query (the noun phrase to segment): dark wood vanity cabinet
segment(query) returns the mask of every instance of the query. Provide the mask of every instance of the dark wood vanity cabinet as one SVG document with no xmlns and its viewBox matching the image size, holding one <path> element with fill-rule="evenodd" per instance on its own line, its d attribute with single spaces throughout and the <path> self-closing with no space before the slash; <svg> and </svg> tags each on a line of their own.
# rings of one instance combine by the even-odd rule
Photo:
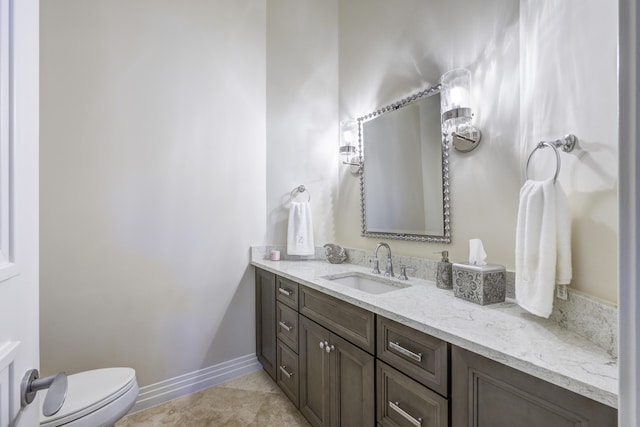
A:
<svg viewBox="0 0 640 427">
<path fill-rule="evenodd" d="M 612 427 L 617 425 L 617 410 L 499 363 L 452 345 L 447 342 L 274 274 L 256 268 L 256 335 L 257 357 L 269 374 L 313 426 L 447 427 Z"/>
<path fill-rule="evenodd" d="M 612 427 L 617 425 L 617 410 L 489 359 L 471 352 L 452 346 L 451 356 L 452 368 L 452 427 Z"/>
<path fill-rule="evenodd" d="M 257 357 L 267 373 L 276 381 L 277 354 L 276 339 L 276 275 L 272 273 L 255 268 L 255 289 L 256 311 L 255 315 L 256 327 L 256 349 Z"/>
</svg>

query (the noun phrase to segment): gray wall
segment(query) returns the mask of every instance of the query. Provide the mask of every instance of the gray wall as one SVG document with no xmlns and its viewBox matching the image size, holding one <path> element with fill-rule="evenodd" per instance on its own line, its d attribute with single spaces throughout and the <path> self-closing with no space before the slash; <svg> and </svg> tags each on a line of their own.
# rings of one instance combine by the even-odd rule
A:
<svg viewBox="0 0 640 427">
<path fill-rule="evenodd" d="M 42 371 L 71 373 L 98 367 L 124 365 L 136 368 L 140 385 L 153 383 L 254 352 L 253 277 L 249 263 L 249 245 L 264 242 L 266 205 L 265 86 L 265 1 L 159 0 L 46 0 L 41 2 L 41 343 Z"/>
<path fill-rule="evenodd" d="M 288 211 L 291 190 L 302 183 L 309 189 L 316 247 L 335 240 L 334 213 L 337 179 L 338 161 L 338 30 L 336 25 L 338 17 L 338 0 L 268 0 L 267 21 L 267 243 L 286 244 Z"/>
</svg>

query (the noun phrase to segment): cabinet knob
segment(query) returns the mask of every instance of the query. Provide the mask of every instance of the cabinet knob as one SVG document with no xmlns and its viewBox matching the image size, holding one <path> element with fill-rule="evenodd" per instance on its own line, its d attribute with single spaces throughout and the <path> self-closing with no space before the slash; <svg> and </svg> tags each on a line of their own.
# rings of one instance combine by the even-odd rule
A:
<svg viewBox="0 0 640 427">
<path fill-rule="evenodd" d="M 322 342 L 320 342 L 319 345 L 320 348 L 325 350 L 328 354 L 329 353 L 334 350 L 335 350 L 335 346 L 333 345 L 331 345 L 326 341 Z"/>
<path fill-rule="evenodd" d="M 335 349 L 334 345 L 330 345 L 329 343 L 325 341 L 324 346 L 325 346 L 325 350 L 328 354 L 329 353 Z"/>
</svg>

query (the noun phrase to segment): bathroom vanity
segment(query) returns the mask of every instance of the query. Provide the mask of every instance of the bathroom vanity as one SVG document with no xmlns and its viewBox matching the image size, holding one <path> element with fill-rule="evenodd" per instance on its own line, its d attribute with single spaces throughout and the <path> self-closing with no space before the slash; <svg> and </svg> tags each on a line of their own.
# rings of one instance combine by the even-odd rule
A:
<svg viewBox="0 0 640 427">
<path fill-rule="evenodd" d="M 616 426 L 617 370 L 614 359 L 585 340 L 561 329 L 546 330 L 510 302 L 483 307 L 453 298 L 450 291 L 439 289 L 433 283 L 411 278 L 408 286 L 373 294 L 332 280 L 348 271 L 365 277 L 367 269 L 349 264 L 333 265 L 318 261 L 270 261 L 253 258 L 252 264 L 256 267 L 256 341 L 258 360 L 313 426 L 483 426 Z"/>
</svg>

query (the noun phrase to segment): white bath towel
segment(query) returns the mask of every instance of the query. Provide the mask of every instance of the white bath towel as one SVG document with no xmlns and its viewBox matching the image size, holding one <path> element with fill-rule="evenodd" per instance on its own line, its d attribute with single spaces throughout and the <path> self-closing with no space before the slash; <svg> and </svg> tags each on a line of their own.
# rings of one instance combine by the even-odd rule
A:
<svg viewBox="0 0 640 427">
<path fill-rule="evenodd" d="M 516 300 L 520 306 L 535 315 L 548 318 L 552 311 L 555 285 L 565 285 L 570 283 L 572 277 L 571 258 L 571 221 L 568 200 L 560 184 L 550 179 L 545 181 L 537 181 L 527 180 L 520 191 L 520 200 L 516 231 L 516 265 L 515 286 Z"/>
<path fill-rule="evenodd" d="M 296 202 L 292 201 L 290 207 L 288 223 L 287 244 L 287 254 L 292 255 L 301 255 L 303 256 L 314 255 L 315 251 L 313 233 L 313 227 L 310 206 L 308 202 Z"/>
</svg>

